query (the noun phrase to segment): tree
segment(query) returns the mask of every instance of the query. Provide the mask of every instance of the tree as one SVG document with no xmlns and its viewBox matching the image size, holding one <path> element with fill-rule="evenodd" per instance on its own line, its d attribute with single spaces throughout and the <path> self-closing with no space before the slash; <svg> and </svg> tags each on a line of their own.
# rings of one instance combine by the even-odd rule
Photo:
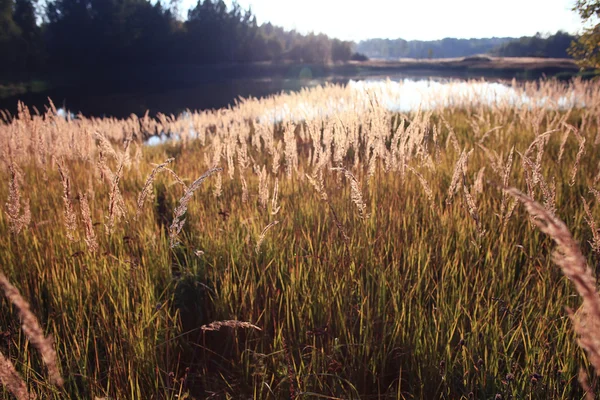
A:
<svg viewBox="0 0 600 400">
<path fill-rule="evenodd" d="M 36 21 L 36 11 L 35 4 L 37 0 L 15 0 L 13 19 L 20 30 L 20 38 L 18 42 L 19 46 L 18 53 L 19 60 L 18 61 L 20 67 L 29 72 L 40 67 L 43 55 L 43 46 L 41 30 Z"/>
<path fill-rule="evenodd" d="M 345 62 L 349 61 L 353 54 L 352 49 L 352 42 L 342 41 L 338 39 L 334 39 L 331 44 L 332 50 L 331 49 L 332 54 L 331 56 L 333 61 L 340 61 Z"/>
<path fill-rule="evenodd" d="M 13 15 L 13 10 L 14 4 L 13 0 L 0 0 L 0 54 L 2 54 L 3 59 L 0 65 L 0 70 L 10 70 L 15 67 L 18 59 L 18 40 L 21 33 L 18 25 L 14 22 Z"/>
<path fill-rule="evenodd" d="M 283 50 L 283 46 L 281 42 L 281 41 L 274 37 L 272 37 L 267 40 L 267 46 L 270 58 L 274 61 L 279 61 L 281 58 Z"/>
<path fill-rule="evenodd" d="M 584 29 L 583 34 L 579 37 L 577 41 L 573 42 L 569 51 L 575 58 L 579 60 L 579 64 L 583 67 L 600 68 L 600 23 L 596 23 L 595 26 Z M 576 4 L 573 10 L 578 12 L 581 18 L 584 23 L 597 22 L 600 17 L 600 0 L 577 0 Z"/>
<path fill-rule="evenodd" d="M 75 67 L 79 69 L 83 65 L 103 70 L 106 65 L 115 66 L 126 64 L 133 65 L 153 63 L 171 56 L 171 41 L 177 23 L 170 10 L 164 8 L 161 3 L 148 0 L 55 0 L 47 3 L 47 22 L 45 32 L 48 49 L 55 67 Z"/>
<path fill-rule="evenodd" d="M 302 61 L 304 62 L 318 64 L 325 64 L 329 62 L 331 58 L 331 43 L 329 39 L 326 35 L 322 34 L 315 35 L 314 33 L 311 33 L 306 36 L 302 48 Z"/>
</svg>

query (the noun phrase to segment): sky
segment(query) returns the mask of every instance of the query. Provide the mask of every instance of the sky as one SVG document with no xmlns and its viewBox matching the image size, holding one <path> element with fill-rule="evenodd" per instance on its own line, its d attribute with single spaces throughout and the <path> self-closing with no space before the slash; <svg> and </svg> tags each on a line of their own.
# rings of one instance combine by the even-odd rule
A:
<svg viewBox="0 0 600 400">
<path fill-rule="evenodd" d="M 578 32 L 582 25 L 578 15 L 571 10 L 576 0 L 371 0 L 238 0 L 239 5 L 246 9 L 251 8 L 259 24 L 268 22 L 304 33 L 312 32 L 321 33 L 344 40 L 358 41 L 371 38 L 402 38 L 408 40 L 435 40 L 447 37 L 467 38 L 532 36 L 538 32 L 553 33 L 560 29 L 572 33 Z M 186 16 L 188 8 L 196 4 L 198 0 L 182 0 L 181 7 Z"/>
</svg>

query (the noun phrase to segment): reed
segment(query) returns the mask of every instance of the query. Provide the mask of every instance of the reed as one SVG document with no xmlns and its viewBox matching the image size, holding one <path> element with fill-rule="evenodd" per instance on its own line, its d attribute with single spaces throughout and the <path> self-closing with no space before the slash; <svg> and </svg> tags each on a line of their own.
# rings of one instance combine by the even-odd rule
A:
<svg viewBox="0 0 600 400">
<path fill-rule="evenodd" d="M 51 104 L 44 112 L 31 112 L 24 106 L 0 122 L 1 181 L 0 260 L 5 275 L 0 280 L 9 300 L 0 302 L 0 380 L 4 397 L 56 399 L 124 398 L 196 399 L 211 398 L 495 398 L 568 399 L 589 397 L 598 392 L 598 301 L 595 275 L 598 263 L 600 196 L 597 152 L 600 105 L 598 82 L 508 83 L 516 98 L 530 98 L 522 104 L 501 100 L 491 104 L 479 91 L 481 82 L 458 83 L 465 93 L 447 104 L 434 97 L 417 110 L 400 114 L 383 106 L 398 100 L 393 81 L 365 91 L 358 86 L 327 85 L 263 99 L 243 99 L 229 109 L 127 118 L 61 118 Z M 144 146 L 144 139 L 161 133 L 178 137 L 156 146 Z M 578 102 L 556 108 L 574 93 Z"/>
</svg>

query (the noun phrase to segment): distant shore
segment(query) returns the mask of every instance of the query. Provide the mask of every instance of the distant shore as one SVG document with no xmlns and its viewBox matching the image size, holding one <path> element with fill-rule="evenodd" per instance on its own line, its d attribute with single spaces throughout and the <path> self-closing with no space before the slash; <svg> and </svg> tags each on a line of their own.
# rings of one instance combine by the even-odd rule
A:
<svg viewBox="0 0 600 400">
<path fill-rule="evenodd" d="M 425 74 L 436 74 L 453 77 L 469 77 L 476 78 L 497 77 L 509 79 L 515 78 L 524 80 L 531 79 L 538 79 L 544 76 L 549 77 L 572 77 L 580 72 L 579 66 L 571 59 L 543 58 L 515 58 L 484 56 L 458 58 L 438 59 L 401 59 L 393 61 L 383 60 L 372 60 L 356 64 L 372 72 L 378 71 L 387 73 L 394 72 Z"/>
</svg>

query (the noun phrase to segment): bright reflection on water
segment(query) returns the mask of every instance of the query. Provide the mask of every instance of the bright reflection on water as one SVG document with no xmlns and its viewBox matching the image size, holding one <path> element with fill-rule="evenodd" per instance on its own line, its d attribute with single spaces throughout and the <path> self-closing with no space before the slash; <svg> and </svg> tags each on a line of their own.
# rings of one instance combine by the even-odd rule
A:
<svg viewBox="0 0 600 400">
<path fill-rule="evenodd" d="M 287 102 L 284 95 L 273 107 L 265 109 L 258 120 L 262 122 L 289 120 L 296 121 L 322 117 L 343 112 L 362 112 L 372 107 L 374 103 L 391 111 L 402 112 L 457 106 L 473 106 L 484 105 L 516 108 L 527 107 L 545 107 L 555 109 L 585 106 L 583 100 L 572 91 L 566 96 L 549 97 L 544 93 L 532 89 L 526 90 L 519 86 L 499 82 L 479 81 L 416 80 L 408 78 L 394 80 L 384 79 L 350 80 L 346 86 L 348 90 L 342 95 L 333 95 L 325 99 L 307 97 L 306 101 Z"/>
<path fill-rule="evenodd" d="M 562 108 L 568 108 L 574 106 L 583 106 L 576 98 L 574 92 L 568 97 L 561 96 L 555 103 L 546 97 L 530 97 L 524 92 L 504 83 L 483 81 L 445 81 L 404 79 L 399 81 L 388 80 L 349 81 L 348 86 L 354 90 L 365 93 L 375 92 L 381 105 L 392 111 L 408 112 L 420 109 L 429 109 L 469 103 L 494 105 L 505 104 L 516 107 L 529 106 L 546 106 Z"/>
<path fill-rule="evenodd" d="M 242 101 L 237 106 L 243 111 L 252 110 L 249 115 L 254 115 L 257 122 L 267 124 L 279 121 L 299 121 L 330 116 L 342 113 L 361 113 L 376 105 L 395 112 L 406 112 L 448 107 L 484 105 L 517 108 L 527 107 L 559 109 L 585 106 L 583 96 L 572 90 L 562 90 L 560 95 L 548 93 L 538 90 L 533 84 L 526 87 L 514 84 L 486 81 L 458 81 L 399 79 L 394 80 L 385 79 L 350 80 L 345 87 L 333 86 L 304 89 L 299 93 L 280 94 L 263 101 L 258 108 L 254 100 Z M 155 145 L 170 139 L 177 139 L 177 132 L 171 134 L 152 137 L 146 142 L 150 145 Z M 183 113 L 180 118 L 191 121 L 190 113 Z M 194 137 L 195 133 L 190 122 L 190 137 Z"/>
</svg>

